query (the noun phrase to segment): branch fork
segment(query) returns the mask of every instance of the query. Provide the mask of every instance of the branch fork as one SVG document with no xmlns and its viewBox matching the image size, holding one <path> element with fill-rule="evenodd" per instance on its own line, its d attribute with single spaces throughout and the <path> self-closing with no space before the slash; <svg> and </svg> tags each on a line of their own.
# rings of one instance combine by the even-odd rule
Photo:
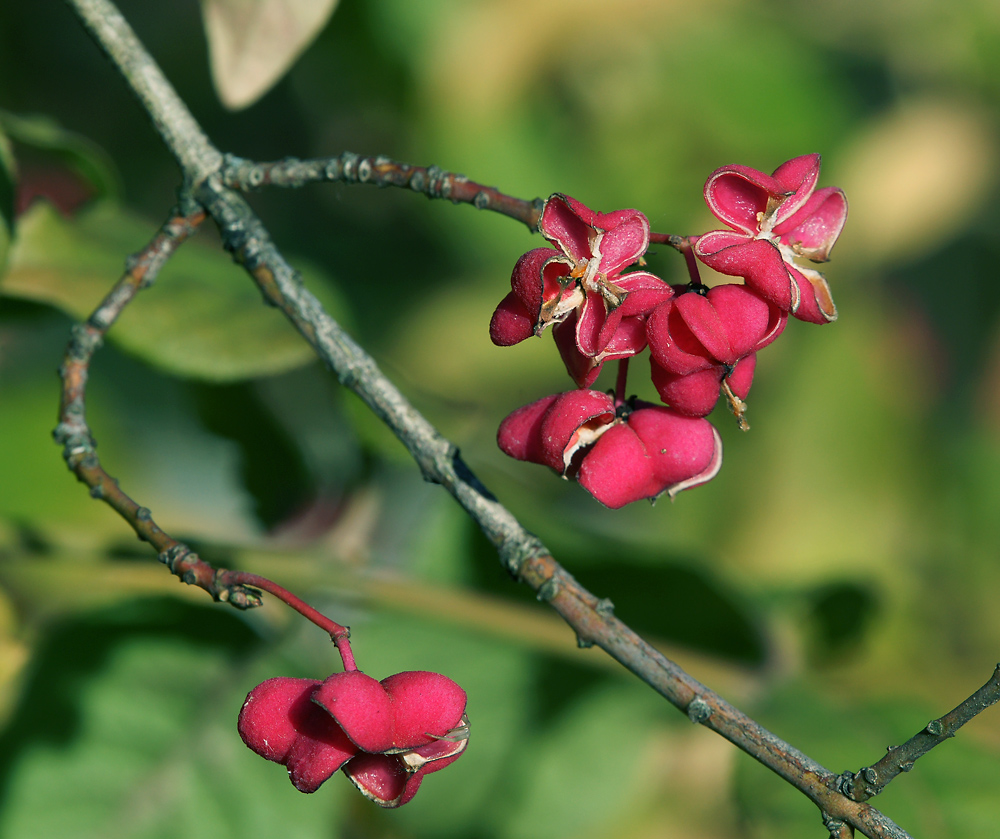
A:
<svg viewBox="0 0 1000 839">
<path fill-rule="evenodd" d="M 269 303 L 278 306 L 345 386 L 355 392 L 408 448 L 426 478 L 442 485 L 480 526 L 511 575 L 532 587 L 575 630 L 581 646 L 599 646 L 697 723 L 715 731 L 799 789 L 819 807 L 825 827 L 833 839 L 848 839 L 856 830 L 873 839 L 908 839 L 909 834 L 865 801 L 928 750 L 954 734 L 958 727 L 1000 699 L 1000 667 L 977 693 L 874 764 L 856 773 L 834 774 L 756 723 L 667 659 L 613 615 L 611 604 L 586 591 L 478 480 L 457 452 L 408 402 L 371 359 L 326 312 L 302 284 L 238 191 L 270 185 L 297 186 L 321 180 L 394 186 L 508 215 L 536 231 L 542 202 L 517 199 L 435 167 L 422 167 L 348 153 L 324 160 L 254 163 L 220 153 L 206 136 L 110 0 L 66 0 L 121 73 L 181 167 L 186 187 L 180 204 L 144 249 L 128 261 L 123 277 L 83 326 L 75 327 L 61 371 L 63 386 L 56 440 L 63 445 L 66 463 L 93 495 L 112 506 L 183 582 L 201 587 L 215 599 L 245 610 L 261 604 L 261 590 L 271 593 L 328 632 L 344 658 L 345 670 L 353 669 L 348 629 L 329 620 L 280 586 L 257 575 L 214 568 L 157 527 L 150 512 L 127 496 L 100 464 L 85 416 L 85 395 L 90 359 L 119 315 L 139 290 L 152 282 L 165 262 L 209 214 L 220 228 L 225 246 L 248 272 Z M 692 239 L 655 234 L 650 238 L 679 249 L 693 268 Z"/>
</svg>

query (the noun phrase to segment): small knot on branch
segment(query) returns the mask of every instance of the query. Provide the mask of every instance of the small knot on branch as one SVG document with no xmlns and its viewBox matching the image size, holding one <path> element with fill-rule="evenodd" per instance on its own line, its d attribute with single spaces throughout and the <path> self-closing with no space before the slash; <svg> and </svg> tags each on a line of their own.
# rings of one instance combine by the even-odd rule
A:
<svg viewBox="0 0 1000 839">
<path fill-rule="evenodd" d="M 709 704 L 701 696 L 696 696 L 688 705 L 686 712 L 691 722 L 698 724 L 703 724 L 711 717 L 713 710 Z"/>
<path fill-rule="evenodd" d="M 262 593 L 257 589 L 244 584 L 230 584 L 225 582 L 224 578 L 227 573 L 224 569 L 216 570 L 213 581 L 213 597 L 219 602 L 224 602 L 240 610 L 246 610 L 261 606 L 263 602 Z"/>
<path fill-rule="evenodd" d="M 347 182 L 358 182 L 357 174 L 358 168 L 358 164 L 361 158 L 358 154 L 346 151 L 341 154 L 340 159 L 341 178 Z"/>
<path fill-rule="evenodd" d="M 88 361 L 93 354 L 103 344 L 103 334 L 104 328 L 99 324 L 82 323 L 71 326 L 71 341 L 66 353 L 70 360 L 79 362 Z"/>
<path fill-rule="evenodd" d="M 823 822 L 830 835 L 831 839 L 849 839 L 854 835 L 852 829 L 847 823 L 840 819 L 835 817 L 824 811 L 822 815 Z"/>
<path fill-rule="evenodd" d="M 332 158 L 327 164 L 324 171 L 325 178 L 331 181 L 339 181 L 343 174 L 343 167 L 339 158 Z"/>
<path fill-rule="evenodd" d="M 837 791 L 849 799 L 854 800 L 853 795 L 853 785 L 855 777 L 855 773 L 851 771 L 846 771 L 837 777 L 836 786 Z"/>
<path fill-rule="evenodd" d="M 225 602 L 240 610 L 244 610 L 261 606 L 263 601 L 260 591 L 251 584 L 240 580 L 240 574 L 224 569 L 216 569 L 202 559 L 186 545 L 182 543 L 177 543 L 158 554 L 158 559 L 162 562 L 184 583 L 202 588 L 217 602 Z"/>
<path fill-rule="evenodd" d="M 928 723 L 925 728 L 926 731 L 933 736 L 954 736 L 954 734 L 947 733 L 944 723 L 939 719 L 935 719 Z"/>
<path fill-rule="evenodd" d="M 256 165 L 252 165 L 248 171 L 245 180 L 248 187 L 252 189 L 258 188 L 265 182 L 265 173 L 263 167 Z"/>
<path fill-rule="evenodd" d="M 427 175 L 426 194 L 431 198 L 449 198 L 451 191 L 451 176 L 439 167 L 435 165 L 432 165 L 427 168 Z"/>
<path fill-rule="evenodd" d="M 158 554 L 158 560 L 167 566 L 170 571 L 175 574 L 177 573 L 176 566 L 192 553 L 189 547 L 182 543 L 177 543 Z"/>
<path fill-rule="evenodd" d="M 525 580 L 525 572 L 531 564 L 538 560 L 550 560 L 551 556 L 547 548 L 536 538 L 527 533 L 523 538 L 505 540 L 496 545 L 502 563 L 507 569 L 512 578 L 520 582 Z M 550 570 L 544 573 L 545 579 L 549 579 L 554 573 Z"/>
<path fill-rule="evenodd" d="M 601 598 L 594 607 L 595 612 L 602 617 L 607 618 L 612 617 L 614 613 L 614 603 L 608 598 Z"/>
<path fill-rule="evenodd" d="M 547 602 L 553 599 L 558 593 L 560 589 L 560 585 L 554 577 L 550 577 L 537 589 L 536 596 L 537 600 Z"/>
</svg>

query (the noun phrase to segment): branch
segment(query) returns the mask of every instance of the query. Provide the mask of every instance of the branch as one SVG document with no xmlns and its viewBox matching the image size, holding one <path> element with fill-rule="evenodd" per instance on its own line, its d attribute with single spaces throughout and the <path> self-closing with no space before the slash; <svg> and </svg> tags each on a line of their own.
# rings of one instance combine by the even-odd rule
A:
<svg viewBox="0 0 1000 839">
<path fill-rule="evenodd" d="M 909 839 L 909 835 L 876 809 L 843 795 L 838 777 L 762 727 L 664 657 L 614 616 L 612 604 L 586 591 L 475 477 L 455 448 L 417 412 L 363 350 L 328 315 L 271 241 L 269 234 L 242 197 L 213 177 L 222 160 L 109 0 L 68 0 L 133 88 L 179 162 L 195 199 L 219 225 L 224 244 L 251 275 L 268 301 L 279 307 L 328 366 L 387 424 L 410 451 L 426 479 L 444 486 L 484 531 L 511 575 L 531 586 L 576 632 L 581 646 L 598 645 L 698 723 L 712 729 L 795 786 L 819 806 L 831 836 L 847 839 L 855 828 L 872 839 Z M 198 214 L 186 213 L 187 227 L 174 228 L 171 221 L 130 266 L 124 278 L 83 328 L 77 328 L 64 368 L 64 395 L 57 437 L 65 445 L 67 462 L 81 480 L 125 517 L 141 537 L 152 543 L 174 574 L 239 607 L 233 595 L 247 597 L 244 607 L 260 603 L 254 588 L 238 588 L 248 576 L 214 569 L 156 527 L 149 513 L 123 494 L 98 463 L 83 411 L 83 394 L 90 357 L 124 305 L 193 228 Z M 330 161 L 299 164 L 293 161 L 263 165 L 261 181 L 293 183 L 326 166 L 321 179 L 415 186 L 426 194 L 498 209 L 507 197 L 455 176 L 376 158 L 340 157 Z M 255 166 L 230 159 L 227 174 L 233 185 L 258 185 Z M 538 203 L 510 199 L 514 212 L 499 209 L 533 227 Z"/>
<path fill-rule="evenodd" d="M 651 686 L 692 720 L 716 732 L 796 787 L 819 806 L 825 821 L 846 823 L 871 838 L 908 839 L 909 835 L 876 809 L 848 800 L 837 789 L 837 779 L 826 769 L 755 722 L 688 674 L 652 647 L 612 614 L 613 605 L 608 600 L 599 600 L 585 589 L 549 556 L 540 556 L 526 561 L 521 571 L 521 579 L 533 587 L 577 632 L 579 643 L 586 646 L 596 644 Z"/>
<path fill-rule="evenodd" d="M 457 448 L 441 436 L 384 375 L 373 360 L 329 316 L 274 245 L 267 231 L 241 197 L 206 181 L 195 194 L 220 227 L 224 245 L 249 272 L 269 302 L 280 308 L 345 386 L 353 390 L 407 447 L 427 480 L 444 486 L 482 529 L 512 576 L 529 585 L 573 627 L 582 646 L 598 645 L 691 718 L 718 733 L 802 791 L 833 821 L 843 821 L 873 839 L 909 839 L 909 835 L 876 809 L 844 797 L 837 787 L 839 777 L 763 728 L 685 672 L 612 615 L 612 605 L 587 591 L 553 558 L 539 539 L 522 527 L 513 515 L 482 485 L 461 458 Z"/>
<path fill-rule="evenodd" d="M 59 422 L 53 433 L 54 439 L 63 446 L 63 456 L 69 469 L 89 488 L 92 497 L 103 500 L 130 524 L 140 539 L 151 544 L 171 570 L 185 581 L 203 588 L 217 600 L 221 600 L 243 609 L 260 605 L 261 601 L 257 591 L 237 581 L 230 581 L 158 527 L 148 509 L 139 505 L 121 489 L 117 481 L 104 470 L 96 453 L 96 442 L 86 421 L 85 398 L 91 360 L 110 328 L 139 291 L 151 285 L 168 259 L 196 230 L 206 217 L 204 209 L 188 200 L 186 207 L 178 207 L 146 246 L 127 260 L 125 273 L 85 323 L 75 327 L 59 372 L 62 382 Z"/>
<path fill-rule="evenodd" d="M 536 232 L 544 201 L 540 198 L 529 201 L 510 196 L 496 189 L 471 181 L 463 175 L 443 171 L 437 166 L 421 167 L 395 161 L 383 156 L 361 156 L 347 151 L 336 157 L 305 161 L 290 157 L 280 161 L 259 163 L 226 154 L 221 174 L 223 185 L 244 192 L 268 185 L 297 188 L 313 182 L 341 182 L 351 184 L 370 184 L 383 188 L 389 186 L 407 188 L 433 199 L 446 199 L 456 203 L 468 203 L 479 209 L 492 210 L 524 223 L 532 232 Z"/>
<path fill-rule="evenodd" d="M 971 696 L 947 714 L 928 723 L 926 727 L 900 746 L 888 748 L 886 755 L 876 763 L 855 773 L 848 772 L 842 777 L 840 787 L 842 792 L 854 801 L 864 801 L 878 794 L 897 776 L 912 769 L 916 760 L 941 743 L 954 736 L 959 728 L 983 711 L 1000 700 L 1000 664 L 998 664 L 990 680 Z"/>
<path fill-rule="evenodd" d="M 63 383 L 58 424 L 53 433 L 55 440 L 62 445 L 64 458 L 70 470 L 89 487 L 92 496 L 104 500 L 131 525 L 139 537 L 157 549 L 160 560 L 184 582 L 202 588 L 217 601 L 225 601 L 242 610 L 262 605 L 259 590 L 268 591 L 328 633 L 342 655 L 346 671 L 356 669 L 349 641 L 349 630 L 326 617 L 284 588 L 260 575 L 212 567 L 183 544 L 171 538 L 153 520 L 151 512 L 128 496 L 103 468 L 96 453 L 96 443 L 86 421 L 85 398 L 91 360 L 107 332 L 139 291 L 151 285 L 166 262 L 197 229 L 206 216 L 203 208 L 191 201 L 185 199 L 145 247 L 127 260 L 125 273 L 85 323 L 75 328 L 59 373 Z"/>
<path fill-rule="evenodd" d="M 113 3 L 106 0 L 67 0 L 99 46 L 123 76 L 187 177 L 196 183 L 218 171 L 223 157 L 210 142 L 188 109 Z"/>
</svg>

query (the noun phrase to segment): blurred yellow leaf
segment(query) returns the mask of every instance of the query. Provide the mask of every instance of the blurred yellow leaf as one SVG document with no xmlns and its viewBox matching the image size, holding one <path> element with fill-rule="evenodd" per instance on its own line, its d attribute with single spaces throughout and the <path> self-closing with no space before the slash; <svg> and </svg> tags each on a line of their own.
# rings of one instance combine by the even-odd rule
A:
<svg viewBox="0 0 1000 839">
<path fill-rule="evenodd" d="M 338 0 L 202 0 L 202 11 L 209 48 L 212 77 L 220 99 L 227 108 L 237 110 L 251 105 L 267 92 L 285 73 L 325 26 L 336 7 Z"/>
<path fill-rule="evenodd" d="M 0 719 L 5 721 L 16 700 L 24 667 L 29 657 L 29 648 L 23 638 L 14 599 L 5 590 L 0 590 Z"/>
<path fill-rule="evenodd" d="M 701 3 L 695 12 L 679 2 L 648 3 L 644 0 L 621 0 L 610 16 L 601 0 L 554 0 L 542 4 L 531 0 L 492 0 L 459 6 L 446 20 L 447 34 L 441 40 L 446 43 L 476 43 L 475 73 L 469 73 L 466 60 L 456 50 L 436 50 L 430 64 L 435 96 L 454 101 L 469 114 L 488 116 L 508 108 L 548 73 L 546 69 L 562 62 L 573 62 L 586 54 L 585 66 L 612 55 L 617 62 L 628 61 L 642 44 L 654 43 L 660 49 L 680 21 L 730 5 L 724 2 Z M 630 92 L 621 87 L 615 90 L 616 97 Z"/>
<path fill-rule="evenodd" d="M 937 249 L 964 227 L 986 199 L 998 173 L 997 136 L 987 115 L 971 104 L 928 97 L 902 104 L 860 132 L 852 149 L 844 153 L 840 171 L 846 176 L 837 179 L 850 200 L 850 217 L 840 249 L 857 257 L 861 251 L 877 259 L 910 257 Z"/>
</svg>

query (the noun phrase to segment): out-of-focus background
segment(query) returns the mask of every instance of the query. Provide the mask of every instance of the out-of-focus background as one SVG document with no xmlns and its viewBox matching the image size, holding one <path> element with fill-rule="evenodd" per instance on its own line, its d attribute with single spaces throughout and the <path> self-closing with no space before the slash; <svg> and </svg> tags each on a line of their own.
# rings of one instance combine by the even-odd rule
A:
<svg viewBox="0 0 1000 839">
<path fill-rule="evenodd" d="M 490 345 L 486 328 L 518 255 L 541 241 L 509 219 L 395 190 L 327 185 L 251 196 L 279 246 L 409 398 L 460 448 L 469 465 L 578 578 L 695 675 L 831 770 L 859 769 L 985 683 L 1000 655 L 1000 280 L 1000 6 L 994 0 L 597 2 L 590 0 L 342 0 L 330 23 L 277 87 L 244 111 L 226 111 L 213 88 L 198 4 L 126 1 L 121 8 L 221 149 L 256 159 L 363 152 L 445 167 L 527 199 L 564 191 L 598 209 L 641 208 L 658 232 L 692 234 L 718 227 L 701 200 L 705 176 L 731 162 L 769 171 L 796 154 L 823 153 L 821 184 L 845 188 L 851 216 L 826 272 L 841 314 L 838 323 L 819 328 L 796 321 L 760 356 L 746 435 L 718 408 L 727 459 L 716 480 L 675 500 L 611 511 L 540 467 L 512 462 L 495 448 L 496 425 L 513 408 L 571 385 L 548 337 L 503 350 Z M 0 834 L 10 837 L 371 837 L 768 839 L 826 835 L 814 806 L 762 767 L 681 715 L 597 650 L 578 651 L 573 633 L 504 573 L 487 543 L 442 489 L 424 483 L 404 452 L 322 368 L 203 231 L 125 313 L 93 365 L 87 411 L 105 466 L 172 536 L 188 540 L 211 562 L 269 574 L 351 628 L 360 668 L 379 678 L 404 669 L 441 670 L 467 688 L 473 736 L 460 764 L 427 780 L 414 802 L 393 813 L 372 806 L 338 776 L 309 798 L 239 742 L 234 721 L 247 690 L 271 675 L 323 677 L 340 665 L 324 635 L 273 600 L 248 615 L 217 605 L 173 579 L 123 523 L 71 478 L 50 438 L 58 401 L 57 367 L 72 323 L 88 314 L 171 208 L 178 170 L 119 79 L 62 3 L 0 4 L 0 106 L 18 165 L 22 205 L 0 294 Z M 994 838 L 1000 804 L 1000 712 L 986 712 L 874 802 L 917 837 Z M 685 279 L 681 257 L 665 248 L 649 256 L 650 268 L 674 283 Z M 641 393 L 645 362 L 631 376 Z"/>
</svg>

